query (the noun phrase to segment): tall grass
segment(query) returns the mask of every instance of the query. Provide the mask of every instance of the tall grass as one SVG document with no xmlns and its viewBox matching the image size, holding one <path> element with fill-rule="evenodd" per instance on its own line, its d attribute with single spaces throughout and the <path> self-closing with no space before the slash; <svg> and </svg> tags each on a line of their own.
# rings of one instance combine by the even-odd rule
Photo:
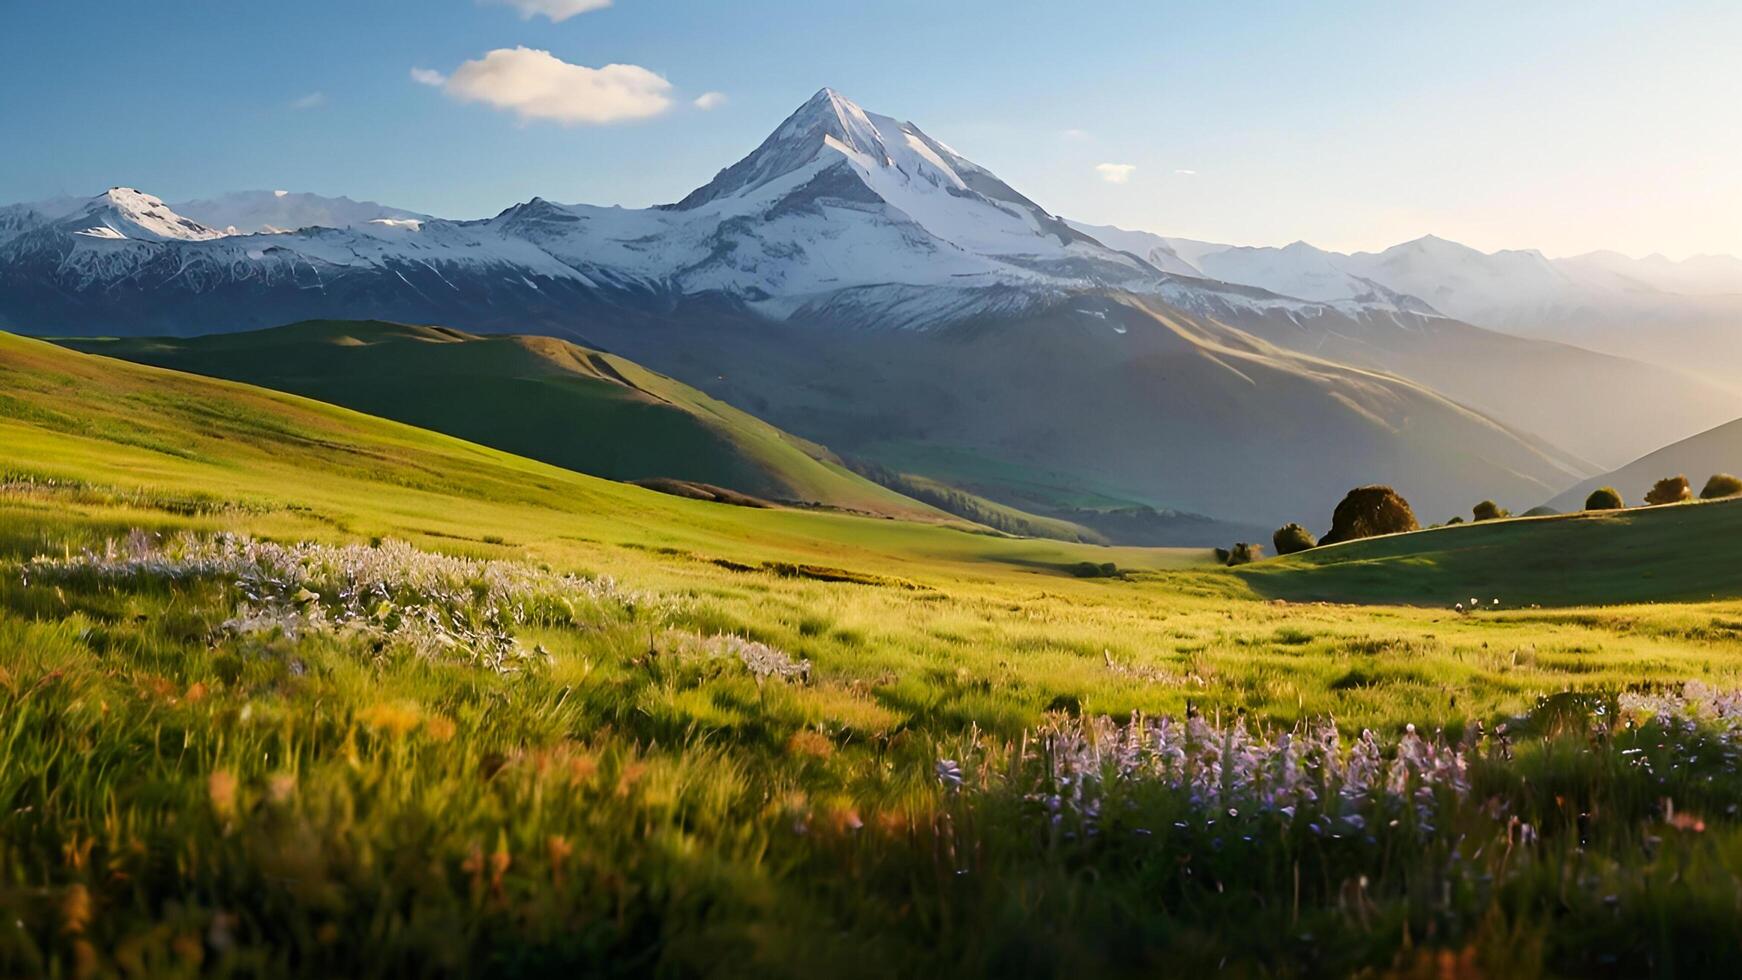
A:
<svg viewBox="0 0 1742 980">
<path fill-rule="evenodd" d="M 1300 709 L 1247 710 L 1206 695 L 1263 681 L 1199 650 L 1157 663 L 1099 647 L 1090 663 L 1120 684 L 1183 688 L 1202 708 L 1110 720 L 1090 703 L 1031 688 L 1033 674 L 964 667 L 866 679 L 839 650 L 867 652 L 872 639 L 842 625 L 867 586 L 769 579 L 768 604 L 800 588 L 809 617 L 782 633 L 731 596 L 627 589 L 518 563 L 454 558 L 399 545 L 285 546 L 239 538 L 133 536 L 86 550 L 68 546 L 0 568 L 0 919 L 0 973 L 11 975 L 545 975 L 549 974 L 880 975 L 1127 973 L 1338 975 L 1364 970 L 1404 975 L 1722 972 L 1732 960 L 1742 859 L 1736 701 L 1704 686 L 1552 696 L 1518 717 L 1473 704 L 1442 731 L 1411 731 L 1386 720 L 1411 709 L 1387 678 L 1471 654 L 1366 624 L 1359 689 L 1397 704 L 1338 724 Z M 1309 617 L 1284 633 L 1258 616 L 1238 621 L 1241 656 L 1290 661 L 1340 643 Z M 402 611 L 432 605 L 444 642 L 375 615 L 381 601 Z M 1545 627 L 1494 616 L 1487 627 L 1464 618 L 1448 625 L 1493 636 Z M 971 630 L 980 613 L 940 608 L 931 630 Z M 1051 661 L 1052 642 L 998 654 Z M 1621 619 L 1554 629 L 1635 631 Z M 1650 628 L 1672 635 L 1684 627 L 1668 612 Z M 518 650 L 511 670 L 480 652 Z"/>
</svg>

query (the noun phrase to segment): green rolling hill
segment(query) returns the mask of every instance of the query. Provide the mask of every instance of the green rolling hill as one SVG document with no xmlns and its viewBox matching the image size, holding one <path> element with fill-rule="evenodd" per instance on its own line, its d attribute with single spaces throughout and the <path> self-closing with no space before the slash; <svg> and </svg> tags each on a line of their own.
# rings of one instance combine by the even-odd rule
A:
<svg viewBox="0 0 1742 980">
<path fill-rule="evenodd" d="M 372 321 L 312 321 L 261 331 L 196 338 L 86 339 L 64 342 L 77 349 L 293 393 L 448 434 L 580 472 L 620 481 L 663 480 L 712 485 L 770 501 L 925 520 L 944 519 L 943 513 L 851 473 L 825 448 L 794 436 L 692 388 L 621 357 L 547 337 L 506 335 L 481 336 L 447 328 Z"/>
<path fill-rule="evenodd" d="M 1009 574 L 1066 575 L 1078 562 L 1115 563 L 1122 569 L 1176 568 L 1204 563 L 1207 551 L 1102 547 L 997 536 L 969 523 L 911 505 L 925 520 L 894 520 L 857 513 L 799 508 L 753 509 L 691 500 L 571 471 L 450 436 L 263 388 L 72 351 L 46 342 L 0 333 L 0 487 L 19 487 L 18 505 L 64 528 L 86 525 L 95 540 L 130 527 L 245 526 L 253 533 L 326 539 L 378 534 L 485 550 L 535 551 L 552 562 L 590 561 L 602 547 L 660 554 L 740 566 L 820 567 L 907 581 Z"/>
<path fill-rule="evenodd" d="M 1238 573 L 1261 595 L 1289 600 L 1403 604 L 1447 607 L 1475 598 L 1485 605 L 1497 597 L 1506 610 L 1529 606 L 1614 605 L 1644 602 L 1704 601 L 1742 596 L 1742 564 L 1731 559 L 1724 543 L 1742 540 L 1742 499 L 1612 511 L 1490 521 L 1347 542 L 1249 566 Z"/>
</svg>

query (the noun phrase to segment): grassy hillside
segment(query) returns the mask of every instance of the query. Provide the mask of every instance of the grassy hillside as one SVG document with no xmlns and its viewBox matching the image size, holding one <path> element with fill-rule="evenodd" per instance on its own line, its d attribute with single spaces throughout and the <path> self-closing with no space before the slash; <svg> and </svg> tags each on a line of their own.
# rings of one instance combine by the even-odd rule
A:
<svg viewBox="0 0 1742 980">
<path fill-rule="evenodd" d="M 441 432 L 577 471 L 621 481 L 666 478 L 710 484 L 777 501 L 800 502 L 877 514 L 938 518 L 938 512 L 852 474 L 827 452 L 683 384 L 619 357 L 547 337 L 474 335 L 451 329 L 368 321 L 314 321 L 261 331 L 196 338 L 156 338 L 64 341 L 79 349 L 285 391 Z"/>
<path fill-rule="evenodd" d="M 290 395 L 71 351 L 43 342 L 4 334 L 0 339 L 0 442 L 9 474 L 110 488 L 176 502 L 170 510 L 203 511 L 206 500 L 221 513 L 265 515 L 249 525 L 300 534 L 369 533 L 476 542 L 497 539 L 553 557 L 593 543 L 686 551 L 743 562 L 852 562 L 869 573 L 903 570 L 915 554 L 940 559 L 945 576 L 983 562 L 1044 571 L 1090 559 L 1135 568 L 1170 567 L 1203 560 L 1204 552 L 1087 547 L 1060 542 L 1004 540 L 967 525 L 952 527 L 796 509 L 754 510 L 693 501 L 571 472 L 468 442 Z"/>
<path fill-rule="evenodd" d="M 1446 608 L 1474 597 L 1486 604 L 1499 597 L 1504 606 L 1605 606 L 1644 602 L 1701 601 L 1742 595 L 1742 562 L 1732 561 L 1724 543 L 1742 540 L 1742 501 L 1720 501 L 1620 511 L 1480 522 L 1357 541 L 1314 550 L 1245 568 L 1239 574 L 1261 594 L 1287 599 L 1418 604 Z"/>
<path fill-rule="evenodd" d="M 1682 474 L 1688 477 L 1697 495 L 1708 478 L 1715 473 L 1742 473 L 1742 418 L 1691 437 L 1651 453 L 1617 470 L 1586 481 L 1550 501 L 1549 505 L 1563 511 L 1580 509 L 1591 492 L 1599 487 L 1611 486 L 1617 489 L 1629 504 L 1638 504 L 1657 480 Z"/>
<path fill-rule="evenodd" d="M 1099 548 L 839 513 L 723 506 L 657 494 L 302 398 L 0 336 L 0 920 L 0 975 L 909 975 L 1564 975 L 1722 972 L 1738 934 L 1742 792 L 1720 696 L 1742 680 L 1742 591 L 1708 554 L 1741 504 L 1626 514 L 1552 542 L 1569 566 L 1634 555 L 1604 601 L 1642 600 L 1694 558 L 1724 598 L 1678 605 L 1525 609 L 1458 617 L 1443 609 L 1275 603 L 1265 579 L 1209 566 L 1203 551 Z M 1260 567 L 1277 580 L 1339 582 L 1324 558 L 1548 528 L 1550 519 L 1358 543 Z M 1699 521 L 1707 551 L 1663 547 L 1666 523 Z M 1390 577 L 1347 582 L 1352 598 L 1383 599 Z M 1073 578 L 1078 561 L 1117 562 L 1118 577 Z M 1394 575 L 1451 566 L 1398 554 Z"/>
<path fill-rule="evenodd" d="M 593 340 L 847 455 L 934 479 L 1033 513 L 1042 502 L 1088 510 L 1137 504 L 1273 528 L 1331 510 L 1351 486 L 1377 482 L 1395 486 L 1424 513 L 1453 513 L 1485 497 L 1523 511 L 1594 471 L 1554 447 L 1408 380 L 1289 350 L 1226 324 L 1121 295 L 1083 295 L 1023 317 L 933 331 L 819 330 L 808 324 L 747 323 L 700 315 L 684 324 L 587 326 Z M 1227 545 L 1231 536 L 1213 527 L 1194 544 Z"/>
</svg>

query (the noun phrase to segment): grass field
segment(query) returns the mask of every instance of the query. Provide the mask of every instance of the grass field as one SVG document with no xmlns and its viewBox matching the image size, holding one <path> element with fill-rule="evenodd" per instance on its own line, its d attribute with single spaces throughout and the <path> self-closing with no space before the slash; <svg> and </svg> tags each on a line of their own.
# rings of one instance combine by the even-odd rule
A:
<svg viewBox="0 0 1742 980">
<path fill-rule="evenodd" d="M 1611 516 L 1499 522 L 1354 543 L 1231 571 L 1196 551 L 1101 548 L 830 512 L 726 507 L 664 496 L 296 397 L 0 338 L 0 922 L 0 973 L 8 975 L 765 975 L 1146 974 L 1479 976 L 1724 974 L 1734 959 L 1742 869 L 1737 688 L 1742 686 L 1742 585 L 1719 552 L 1742 528 L 1742 504 L 1687 505 Z M 1116 577 L 1076 578 L 1076 563 L 1115 563 Z M 1473 596 L 1501 607 L 1461 615 L 1450 607 Z"/>
</svg>

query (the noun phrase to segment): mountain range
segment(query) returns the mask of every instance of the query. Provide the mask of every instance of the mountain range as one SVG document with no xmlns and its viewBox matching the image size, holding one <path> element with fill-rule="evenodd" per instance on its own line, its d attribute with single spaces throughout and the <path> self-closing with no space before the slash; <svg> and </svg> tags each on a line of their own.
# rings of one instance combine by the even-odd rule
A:
<svg viewBox="0 0 1742 980">
<path fill-rule="evenodd" d="M 1283 247 L 1246 247 L 1161 236 L 1153 233 L 1075 223 L 1077 230 L 1165 263 L 1181 274 L 1196 274 L 1329 303 L 1374 302 L 1401 295 L 1407 302 L 1467 322 L 1521 336 L 1560 341 L 1678 368 L 1721 386 L 1736 387 L 1742 365 L 1742 258 L 1702 254 L 1677 262 L 1657 254 L 1640 259 L 1603 251 L 1552 260 L 1536 250 L 1504 250 L 1488 253 L 1431 235 L 1377 252 L 1339 253 L 1299 242 Z"/>
<path fill-rule="evenodd" d="M 1434 241 L 1417 262 L 1290 249 L 1240 249 L 1069 223 L 912 124 L 867 111 L 827 88 L 806 102 L 752 152 L 676 203 L 648 209 L 563 205 L 537 198 L 486 219 L 454 222 L 365 202 L 260 191 L 174 205 L 121 187 L 90 199 L 0 208 L 0 328 L 56 335 L 187 335 L 258 328 L 307 319 L 371 317 L 480 331 L 551 334 L 630 358 L 831 449 L 1040 512 L 1144 506 L 1262 522 L 1318 519 L 1353 482 L 1395 482 L 1427 513 L 1459 513 L 1484 496 L 1527 507 L 1596 472 L 1742 413 L 1742 396 L 1661 366 L 1473 325 L 1417 271 L 1454 247 Z"/>
</svg>

